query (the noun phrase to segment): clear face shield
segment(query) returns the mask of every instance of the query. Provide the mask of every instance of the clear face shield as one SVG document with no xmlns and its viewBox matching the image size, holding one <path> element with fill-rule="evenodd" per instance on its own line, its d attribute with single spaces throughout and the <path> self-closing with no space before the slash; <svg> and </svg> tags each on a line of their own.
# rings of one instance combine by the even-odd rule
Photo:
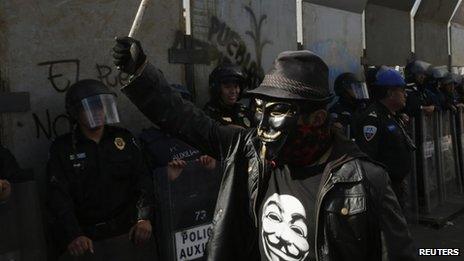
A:
<svg viewBox="0 0 464 261">
<path fill-rule="evenodd" d="M 100 127 L 106 124 L 114 124 L 120 122 L 115 96 L 111 94 L 101 94 L 86 98 L 81 101 L 81 111 L 80 115 L 82 124 L 84 121 L 88 127 L 92 129 Z"/>
<path fill-rule="evenodd" d="M 365 100 L 369 99 L 369 95 L 367 85 L 365 82 L 355 82 L 357 83 L 352 83 L 348 89 L 353 98 L 354 98 L 357 100 Z"/>
</svg>

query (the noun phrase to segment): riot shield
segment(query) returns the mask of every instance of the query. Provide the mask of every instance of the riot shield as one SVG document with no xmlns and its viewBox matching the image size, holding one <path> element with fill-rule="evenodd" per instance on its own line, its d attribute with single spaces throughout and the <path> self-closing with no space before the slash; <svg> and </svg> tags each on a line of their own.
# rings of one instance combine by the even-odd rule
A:
<svg viewBox="0 0 464 261">
<path fill-rule="evenodd" d="M 212 232 L 212 220 L 221 178 L 220 172 L 218 167 L 212 170 L 208 170 L 194 160 L 191 160 L 176 179 L 172 180 L 169 167 L 159 168 L 154 171 L 158 190 L 158 198 L 160 203 L 159 214 L 160 212 L 159 223 L 161 226 L 160 251 L 162 256 L 162 260 L 205 260 L 205 252 L 206 244 Z"/>
<path fill-rule="evenodd" d="M 449 110 L 441 112 L 441 116 L 439 122 L 440 126 L 439 130 L 440 130 L 439 142 L 440 146 L 439 157 L 441 164 L 440 178 L 442 182 L 442 188 L 444 197 L 443 200 L 445 200 L 449 198 L 453 195 L 460 191 L 460 179 L 458 183 L 459 173 L 459 166 L 457 160 L 456 146 L 455 144 L 456 138 L 452 136 L 454 136 L 455 132 L 453 126 L 455 126 L 454 122 L 454 118 L 451 112 Z"/>
<path fill-rule="evenodd" d="M 419 210 L 418 205 L 418 201 L 417 178 L 417 171 L 418 173 L 417 162 L 416 151 L 411 152 L 412 156 L 412 162 L 411 171 L 407 179 L 407 201 L 405 213 L 407 219 L 409 223 L 414 224 L 418 223 Z M 414 118 L 410 118 L 407 128 L 408 133 L 411 135 L 411 139 L 417 143 L 416 138 L 416 121 Z"/>
<path fill-rule="evenodd" d="M 154 128 L 151 128 L 143 131 L 140 137 L 145 152 L 150 159 L 157 201 L 157 207 L 155 213 L 155 233 L 159 247 L 160 260 L 166 261 L 189 260 L 205 260 L 204 255 L 206 244 L 212 231 L 212 221 L 217 197 L 222 177 L 220 163 L 216 162 L 215 166 L 210 165 L 204 166 L 197 160 L 203 156 L 201 152 L 185 143 Z M 173 160 L 184 160 L 187 164 L 185 168 L 175 169 L 167 165 Z"/>
<path fill-rule="evenodd" d="M 438 155 L 437 150 L 438 145 L 435 141 L 438 136 L 438 114 L 436 111 L 433 115 L 429 116 L 421 114 L 419 123 L 420 127 L 420 148 L 419 153 L 420 161 L 419 159 L 420 170 L 417 177 L 419 206 L 420 211 L 424 213 L 430 213 L 432 209 L 439 205 L 442 200 L 440 187 L 439 175 Z"/>
</svg>

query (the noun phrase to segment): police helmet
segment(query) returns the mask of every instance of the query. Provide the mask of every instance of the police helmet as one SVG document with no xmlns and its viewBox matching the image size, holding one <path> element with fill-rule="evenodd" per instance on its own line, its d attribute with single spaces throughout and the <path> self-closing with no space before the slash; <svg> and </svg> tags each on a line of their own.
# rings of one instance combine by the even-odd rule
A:
<svg viewBox="0 0 464 261">
<path fill-rule="evenodd" d="M 108 88 L 100 81 L 92 79 L 84 79 L 86 80 L 81 80 L 77 82 L 70 86 L 66 93 L 65 99 L 65 103 L 66 111 L 70 116 L 74 118 L 77 116 L 78 110 L 81 106 L 81 102 L 85 99 L 90 97 L 99 95 L 108 94 L 116 96 L 117 95 Z"/>
<path fill-rule="evenodd" d="M 404 68 L 404 73 L 408 82 L 412 82 L 416 79 L 413 78 L 417 75 L 422 74 L 427 74 L 427 72 L 432 65 L 430 63 L 419 60 L 416 60 L 411 62 L 406 65 L 406 68 Z"/>
<path fill-rule="evenodd" d="M 220 87 L 222 83 L 226 83 L 233 82 L 237 83 L 240 87 L 241 91 L 243 90 L 243 85 L 245 81 L 245 76 L 240 66 L 227 63 L 225 63 L 218 66 L 213 70 L 209 76 L 209 84 L 211 93 L 213 97 L 219 97 L 220 91 Z"/>
</svg>

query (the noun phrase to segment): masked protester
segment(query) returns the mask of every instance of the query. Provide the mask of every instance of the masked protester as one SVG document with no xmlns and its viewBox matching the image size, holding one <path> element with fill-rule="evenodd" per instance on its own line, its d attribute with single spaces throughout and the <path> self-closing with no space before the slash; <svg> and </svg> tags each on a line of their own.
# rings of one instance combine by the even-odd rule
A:
<svg viewBox="0 0 464 261">
<path fill-rule="evenodd" d="M 0 203 L 6 201 L 10 197 L 11 191 L 11 186 L 10 181 L 17 176 L 20 169 L 18 164 L 15 158 L 9 150 L 0 145 Z"/>
<path fill-rule="evenodd" d="M 115 94 L 102 83 L 95 80 L 81 80 L 71 86 L 66 93 L 66 110 L 73 122 L 73 127 L 71 132 L 56 138 L 51 146 L 48 164 L 49 186 L 48 206 L 55 219 L 54 225 L 56 238 L 62 248 L 67 248 L 69 254 L 84 258 L 90 254 L 97 260 L 130 260 L 136 250 L 129 240 L 138 245 L 148 240 L 151 235 L 151 218 L 154 200 L 152 180 L 133 136 L 128 130 L 110 125 L 120 122 L 116 104 Z"/>
<path fill-rule="evenodd" d="M 335 94 L 338 96 L 338 100 L 330 109 L 331 116 L 335 127 L 339 128 L 348 138 L 352 138 L 354 131 L 353 121 L 366 106 L 366 102 L 369 98 L 367 87 L 367 85 L 363 82 L 353 73 L 343 73 L 336 78 L 334 85 Z"/>
<path fill-rule="evenodd" d="M 356 141 L 360 149 L 366 153 L 373 159 L 384 164 L 392 182 L 392 186 L 402 205 L 405 199 L 405 178 L 410 173 L 412 160 L 411 153 L 415 148 L 414 142 L 410 137 L 406 130 L 405 124 L 400 116 L 399 112 L 404 108 L 406 101 L 406 97 L 405 88 L 406 84 L 402 76 L 398 72 L 391 68 L 383 68 L 378 72 L 376 81 L 373 88 L 373 92 L 375 100 L 363 114 L 359 120 L 357 129 L 360 130 L 357 136 Z"/>
<path fill-rule="evenodd" d="M 407 91 L 407 99 L 406 106 L 404 112 L 409 115 L 407 116 L 419 118 L 421 113 L 425 113 L 426 115 L 430 115 L 437 110 L 436 105 L 436 100 L 435 95 L 427 88 L 428 77 L 428 73 L 431 67 L 431 64 L 420 60 L 416 60 L 407 64 L 405 69 L 405 73 L 407 84 L 406 93 Z"/>
<path fill-rule="evenodd" d="M 235 65 L 224 63 L 224 64 L 217 66 L 211 73 L 209 77 L 210 95 L 210 100 L 204 107 L 205 112 L 212 118 L 225 125 L 234 125 L 246 128 L 250 127 L 251 122 L 249 113 L 246 107 L 242 104 L 237 101 L 239 101 L 244 87 L 245 77 L 240 67 Z"/>
<path fill-rule="evenodd" d="M 308 51 L 291 51 L 281 53 L 259 87 L 249 93 L 254 96 L 256 128 L 243 129 L 220 125 L 190 103 L 182 100 L 179 95 L 173 92 L 160 71 L 147 61 L 139 42 L 131 38 L 117 38 L 114 52 L 115 64 L 132 76 L 131 81 L 122 90 L 145 115 L 163 129 L 181 137 L 187 142 L 223 161 L 224 175 L 216 207 L 214 219 L 214 229 L 208 244 L 208 260 L 381 260 L 382 249 L 387 249 L 391 260 L 414 260 L 414 251 L 406 223 L 390 185 L 388 176 L 383 168 L 372 162 L 352 142 L 332 131 L 326 108 L 332 97 L 329 91 L 327 65 L 316 55 Z"/>
</svg>

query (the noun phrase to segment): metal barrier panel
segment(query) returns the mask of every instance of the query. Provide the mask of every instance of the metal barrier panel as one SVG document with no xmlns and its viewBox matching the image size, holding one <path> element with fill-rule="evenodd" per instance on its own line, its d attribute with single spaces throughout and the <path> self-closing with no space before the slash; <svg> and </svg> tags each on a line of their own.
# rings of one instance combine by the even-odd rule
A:
<svg viewBox="0 0 464 261">
<path fill-rule="evenodd" d="M 431 116 L 421 115 L 420 122 L 421 145 L 420 148 L 420 165 L 421 172 L 418 176 L 418 187 L 419 207 L 422 212 L 428 213 L 439 204 L 441 200 L 438 177 L 439 169 L 435 138 L 438 134 L 438 114 L 435 113 Z"/>
<path fill-rule="evenodd" d="M 450 111 L 441 111 L 440 128 L 440 136 L 439 140 L 440 148 L 441 172 L 442 188 L 444 196 L 443 200 L 445 200 L 454 194 L 458 192 L 460 186 L 457 180 L 459 167 L 458 169 L 456 158 L 455 147 L 452 126 L 454 126 L 454 120 Z"/>
</svg>

